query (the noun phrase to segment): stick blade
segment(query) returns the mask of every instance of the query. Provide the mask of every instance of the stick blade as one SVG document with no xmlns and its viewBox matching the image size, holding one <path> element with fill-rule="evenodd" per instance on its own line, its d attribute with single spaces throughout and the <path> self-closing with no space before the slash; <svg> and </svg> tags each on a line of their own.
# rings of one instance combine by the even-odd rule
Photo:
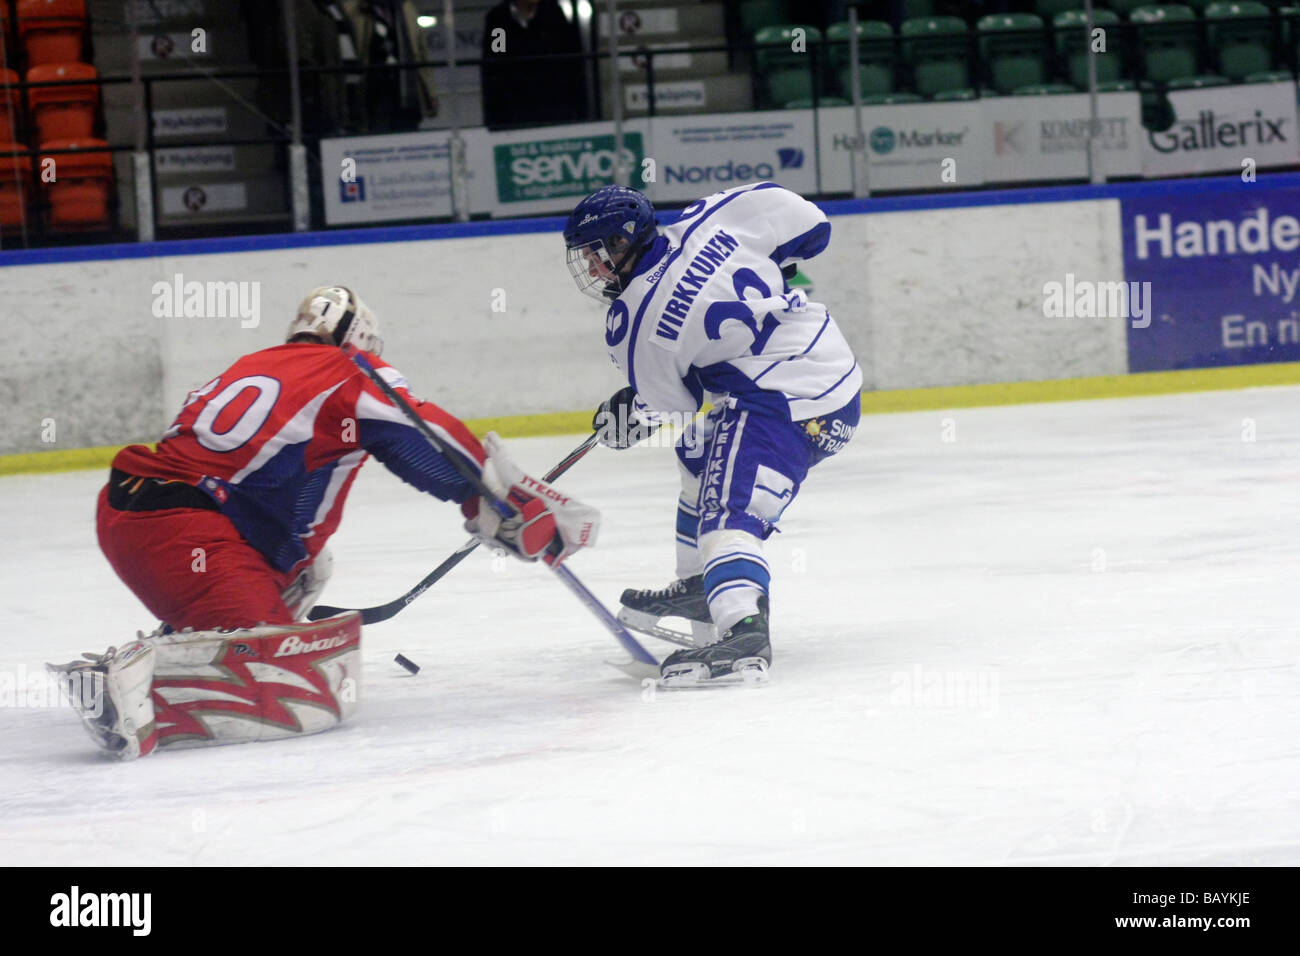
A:
<svg viewBox="0 0 1300 956">
<path fill-rule="evenodd" d="M 658 682 L 660 675 L 660 666 L 633 659 L 625 661 L 615 661 L 607 660 L 605 663 L 639 682 L 649 679 Z"/>
</svg>

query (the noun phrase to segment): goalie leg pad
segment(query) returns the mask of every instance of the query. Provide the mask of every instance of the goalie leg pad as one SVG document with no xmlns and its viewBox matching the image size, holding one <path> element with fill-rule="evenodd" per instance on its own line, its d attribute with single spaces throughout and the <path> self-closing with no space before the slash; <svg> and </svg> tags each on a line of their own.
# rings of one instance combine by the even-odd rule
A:
<svg viewBox="0 0 1300 956">
<path fill-rule="evenodd" d="M 361 617 L 356 611 L 301 625 L 266 626 L 232 631 L 185 632 L 168 635 L 154 642 L 155 666 L 152 691 L 159 749 L 272 740 L 320 732 L 338 725 L 354 714 L 359 700 L 361 669 Z"/>
<path fill-rule="evenodd" d="M 49 670 L 66 680 L 71 702 L 95 744 L 119 759 L 133 759 L 150 754 L 158 745 L 158 733 L 150 690 L 154 672 L 155 656 L 153 647 L 147 641 L 137 640 L 119 649 L 111 648 L 100 656 L 86 655 L 87 659 L 64 665 L 48 665 Z"/>
<path fill-rule="evenodd" d="M 313 561 L 300 570 L 292 582 L 282 593 L 282 600 L 291 610 L 295 620 L 303 620 L 323 592 L 331 576 L 333 567 L 333 558 L 329 547 L 324 546 Z"/>
</svg>

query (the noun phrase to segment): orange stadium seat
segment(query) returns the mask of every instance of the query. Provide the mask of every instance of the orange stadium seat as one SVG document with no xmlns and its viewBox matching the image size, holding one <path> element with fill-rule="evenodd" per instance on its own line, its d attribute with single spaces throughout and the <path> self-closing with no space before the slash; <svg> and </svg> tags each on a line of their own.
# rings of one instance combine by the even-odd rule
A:
<svg viewBox="0 0 1300 956">
<path fill-rule="evenodd" d="M 76 85 L 28 88 L 28 101 L 37 129 L 37 143 L 42 144 L 52 140 L 83 139 L 93 135 L 99 92 L 97 84 L 89 83 Z M 83 63 L 58 63 L 34 67 L 27 72 L 27 83 L 50 82 L 60 80 L 97 79 L 97 72 L 93 66 Z"/>
<path fill-rule="evenodd" d="M 0 143 L 9 143 L 18 140 L 18 131 L 21 127 L 21 93 L 16 87 L 20 80 L 18 73 L 12 70 L 0 69 Z"/>
<path fill-rule="evenodd" d="M 81 60 L 87 18 L 85 0 L 17 0 L 18 31 L 26 52 L 28 68 L 50 63 L 71 62 Z"/>
<path fill-rule="evenodd" d="M 51 228 L 70 227 L 83 228 L 109 225 L 109 202 L 113 179 L 112 153 L 107 151 L 100 152 L 63 153 L 50 157 L 55 163 L 56 176 L 53 182 L 43 184 L 49 201 L 49 224 Z M 66 149 L 79 148 L 89 150 L 106 147 L 107 143 L 102 140 L 87 138 L 76 140 L 59 140 L 42 144 L 45 149 Z"/>
<path fill-rule="evenodd" d="M 26 204 L 30 194 L 30 182 L 31 178 L 30 159 L 25 146 L 18 143 L 0 142 L 0 227 L 18 227 L 24 221 Z M 21 155 L 4 155 L 9 153 L 18 153 Z"/>
</svg>

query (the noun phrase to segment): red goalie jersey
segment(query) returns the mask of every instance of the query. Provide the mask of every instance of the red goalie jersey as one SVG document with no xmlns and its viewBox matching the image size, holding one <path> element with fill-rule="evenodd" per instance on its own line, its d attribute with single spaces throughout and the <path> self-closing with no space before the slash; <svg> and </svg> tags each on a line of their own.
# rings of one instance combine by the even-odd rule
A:
<svg viewBox="0 0 1300 956">
<path fill-rule="evenodd" d="M 339 524 L 345 500 L 360 466 L 372 454 L 406 482 L 443 500 L 465 502 L 474 490 L 338 347 L 304 342 L 282 345 L 248 355 L 190 395 L 155 451 L 139 444 L 123 449 L 112 462 L 115 470 L 130 476 L 176 481 L 199 489 L 275 571 L 290 574 L 304 559 L 315 558 Z M 485 455 L 479 442 L 456 417 L 411 395 L 402 374 L 370 353 L 366 354 L 381 376 L 407 399 L 440 438 L 449 454 L 457 454 L 479 471 Z"/>
</svg>

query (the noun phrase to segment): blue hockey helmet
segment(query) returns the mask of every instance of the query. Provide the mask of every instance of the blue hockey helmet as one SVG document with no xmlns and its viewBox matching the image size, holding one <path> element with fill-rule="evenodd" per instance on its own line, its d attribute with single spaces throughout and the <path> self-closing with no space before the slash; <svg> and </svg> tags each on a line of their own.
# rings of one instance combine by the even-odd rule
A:
<svg viewBox="0 0 1300 956">
<path fill-rule="evenodd" d="M 640 191 L 626 187 L 611 184 L 597 190 L 579 203 L 568 218 L 564 230 L 568 267 L 580 291 L 600 301 L 616 299 L 624 289 L 626 276 L 657 236 L 653 206 Z"/>
</svg>

